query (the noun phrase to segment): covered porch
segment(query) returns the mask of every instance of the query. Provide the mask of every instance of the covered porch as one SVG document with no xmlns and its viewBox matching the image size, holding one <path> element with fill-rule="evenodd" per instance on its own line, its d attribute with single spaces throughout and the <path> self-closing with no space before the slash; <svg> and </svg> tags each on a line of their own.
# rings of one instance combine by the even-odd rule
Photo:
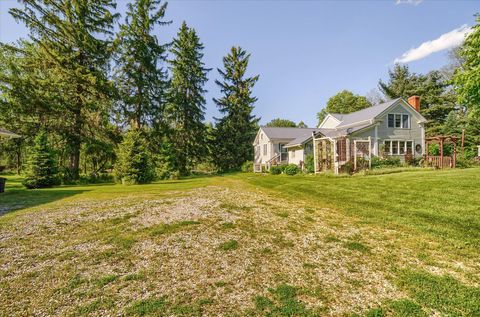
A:
<svg viewBox="0 0 480 317">
<path fill-rule="evenodd" d="M 352 169 L 355 170 L 366 168 L 371 168 L 371 162 L 373 151 L 373 144 L 371 138 L 361 139 L 344 136 L 336 136 L 336 137 L 321 135 L 313 135 L 314 173 L 318 173 L 332 171 L 336 174 L 347 172 Z"/>
</svg>

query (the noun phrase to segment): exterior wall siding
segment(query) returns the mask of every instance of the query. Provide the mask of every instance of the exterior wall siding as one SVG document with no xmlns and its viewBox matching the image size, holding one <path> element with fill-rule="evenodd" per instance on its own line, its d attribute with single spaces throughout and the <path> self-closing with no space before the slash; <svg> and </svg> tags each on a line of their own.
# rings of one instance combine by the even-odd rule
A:
<svg viewBox="0 0 480 317">
<path fill-rule="evenodd" d="M 301 161 L 304 161 L 304 151 L 303 147 L 299 146 L 297 147 L 289 148 L 288 153 L 288 163 L 291 164 L 295 164 L 299 165 Z"/>
<path fill-rule="evenodd" d="M 417 123 L 418 119 L 415 116 L 413 110 L 411 111 L 407 110 L 402 104 L 400 104 L 393 108 L 381 118 L 377 125 L 377 143 L 373 145 L 374 149 L 376 147 L 379 154 L 384 145 L 384 140 L 413 141 L 413 152 L 416 157 L 421 157 L 423 153 L 423 132 L 422 125 Z M 388 113 L 393 114 L 410 114 L 410 128 L 406 129 L 402 128 L 388 128 Z M 372 139 L 372 143 L 375 143 L 375 128 L 373 127 L 352 135 L 351 139 L 366 139 L 370 136 Z M 422 146 L 422 151 L 417 152 L 415 148 L 418 143 Z M 394 155 L 392 156 L 397 156 L 403 159 L 404 155 Z"/>
</svg>

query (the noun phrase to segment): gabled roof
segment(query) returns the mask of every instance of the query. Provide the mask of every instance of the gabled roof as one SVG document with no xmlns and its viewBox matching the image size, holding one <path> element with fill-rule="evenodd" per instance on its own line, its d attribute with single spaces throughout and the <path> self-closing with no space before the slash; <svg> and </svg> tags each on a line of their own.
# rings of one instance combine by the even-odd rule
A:
<svg viewBox="0 0 480 317">
<path fill-rule="evenodd" d="M 378 104 L 358 111 L 348 114 L 330 114 L 342 122 L 340 124 L 337 128 L 341 128 L 343 126 L 350 125 L 358 122 L 358 123 L 369 120 L 372 120 L 389 108 L 391 106 L 398 102 L 402 98 L 397 98 L 384 103 Z"/>
<path fill-rule="evenodd" d="M 2 128 L 0 128 L 0 137 L 15 138 L 20 138 L 21 136 L 12 132 L 9 131 Z"/>
<path fill-rule="evenodd" d="M 379 104 L 352 113 L 346 114 L 330 113 L 328 114 L 340 121 L 339 125 L 335 127 L 335 130 L 340 130 L 349 128 L 348 134 L 355 131 L 353 130 L 360 130 L 357 128 L 361 127 L 362 129 L 369 125 L 373 124 L 374 120 L 376 119 L 389 108 L 397 104 L 401 101 L 408 105 L 408 103 L 401 98 L 398 98 Z M 421 119 L 421 121 L 426 121 L 424 117 L 412 107 L 408 106 L 410 110 L 416 113 Z"/>
<path fill-rule="evenodd" d="M 265 134 L 269 139 L 279 139 L 286 140 L 290 139 L 292 140 L 307 134 L 311 135 L 313 131 L 318 130 L 319 129 L 311 128 L 296 128 L 274 127 L 261 127 L 261 128 Z"/>
</svg>

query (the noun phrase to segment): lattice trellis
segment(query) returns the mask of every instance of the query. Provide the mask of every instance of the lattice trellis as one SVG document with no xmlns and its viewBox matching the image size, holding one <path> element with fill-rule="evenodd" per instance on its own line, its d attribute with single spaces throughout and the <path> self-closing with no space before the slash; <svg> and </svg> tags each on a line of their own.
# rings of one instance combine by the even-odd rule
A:
<svg viewBox="0 0 480 317">
<path fill-rule="evenodd" d="M 372 153 L 371 144 L 371 140 L 369 139 L 367 140 L 354 140 L 354 167 L 356 171 L 358 169 L 371 168 L 371 157 Z"/>
</svg>

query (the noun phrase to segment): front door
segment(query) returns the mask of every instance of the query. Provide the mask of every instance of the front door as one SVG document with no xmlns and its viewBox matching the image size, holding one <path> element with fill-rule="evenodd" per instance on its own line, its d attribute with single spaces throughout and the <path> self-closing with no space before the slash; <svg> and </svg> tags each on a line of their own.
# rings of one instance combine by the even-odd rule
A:
<svg viewBox="0 0 480 317">
<path fill-rule="evenodd" d="M 284 148 L 285 144 L 279 144 L 279 148 L 280 158 L 281 162 L 286 162 L 288 158 L 288 152 L 286 148 L 285 147 Z"/>
</svg>

